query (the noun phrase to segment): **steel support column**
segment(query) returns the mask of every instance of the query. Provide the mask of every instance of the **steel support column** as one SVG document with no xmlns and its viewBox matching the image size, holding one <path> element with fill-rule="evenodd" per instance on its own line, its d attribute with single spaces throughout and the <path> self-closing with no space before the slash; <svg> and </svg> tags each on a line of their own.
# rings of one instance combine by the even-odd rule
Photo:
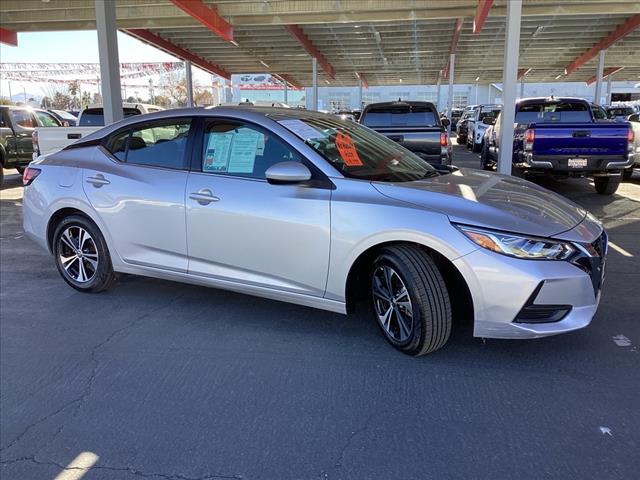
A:
<svg viewBox="0 0 640 480">
<path fill-rule="evenodd" d="M 606 103 L 607 105 L 611 105 L 612 90 L 612 80 L 613 74 L 609 74 L 607 78 L 607 88 Z"/>
<path fill-rule="evenodd" d="M 318 109 L 318 99 L 317 66 L 317 61 L 316 57 L 312 57 L 312 110 L 317 111 Z"/>
<path fill-rule="evenodd" d="M 452 111 L 453 105 L 453 90 L 455 70 L 455 54 L 450 54 L 449 65 L 449 83 L 448 87 L 447 110 L 447 117 L 449 120 L 449 124 L 447 127 L 447 133 L 450 138 L 451 132 Z"/>
<path fill-rule="evenodd" d="M 117 38 L 116 7 L 115 2 L 100 0 L 96 0 L 95 4 L 100 70 L 105 126 L 113 123 L 123 118 L 118 48 Z"/>
<path fill-rule="evenodd" d="M 288 82 L 286 81 L 284 81 L 283 86 L 283 93 L 284 95 L 283 100 L 285 104 L 288 104 Z"/>
<path fill-rule="evenodd" d="M 498 164 L 498 173 L 510 175 L 512 168 L 513 144 L 515 112 L 515 105 L 516 101 L 520 35 L 522 4 L 522 0 L 512 0 L 507 3 L 507 8 L 503 76 L 503 89 L 502 93 L 503 107 L 501 116 L 501 133 Z"/>
<path fill-rule="evenodd" d="M 357 109 L 360 110 L 363 108 L 363 83 L 362 79 L 359 79 L 358 88 L 358 100 Z"/>
<path fill-rule="evenodd" d="M 524 90 L 525 86 L 524 79 L 522 79 L 520 83 L 520 93 L 519 98 L 524 98 Z"/>
<path fill-rule="evenodd" d="M 598 60 L 595 91 L 594 103 L 601 104 L 602 96 L 602 87 L 604 71 L 605 55 L 606 50 L 601 50 L 599 53 Z"/>
<path fill-rule="evenodd" d="M 183 63 L 185 63 L 185 79 L 186 83 L 187 103 L 187 107 L 194 107 L 193 94 L 193 89 L 192 68 L 191 61 L 187 60 Z"/>
</svg>

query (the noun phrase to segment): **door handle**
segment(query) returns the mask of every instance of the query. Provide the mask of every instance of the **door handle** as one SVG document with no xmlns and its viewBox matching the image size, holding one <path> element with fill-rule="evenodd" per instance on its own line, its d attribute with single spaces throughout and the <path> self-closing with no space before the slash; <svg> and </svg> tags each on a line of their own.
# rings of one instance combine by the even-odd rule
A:
<svg viewBox="0 0 640 480">
<path fill-rule="evenodd" d="M 217 198 L 209 189 L 202 189 L 197 192 L 194 192 L 189 195 L 189 198 L 196 201 L 201 205 L 207 205 L 212 202 L 216 202 L 220 200 L 218 196 Z"/>
<path fill-rule="evenodd" d="M 99 188 L 104 185 L 106 185 L 110 184 L 110 181 L 105 178 L 102 174 L 98 174 L 92 177 L 88 177 L 85 182 L 92 184 L 94 187 Z"/>
</svg>

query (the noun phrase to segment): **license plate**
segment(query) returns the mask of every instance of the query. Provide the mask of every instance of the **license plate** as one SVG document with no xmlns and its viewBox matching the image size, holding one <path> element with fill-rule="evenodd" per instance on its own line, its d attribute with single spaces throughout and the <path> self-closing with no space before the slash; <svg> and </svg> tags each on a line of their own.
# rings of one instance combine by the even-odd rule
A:
<svg viewBox="0 0 640 480">
<path fill-rule="evenodd" d="M 569 158 L 568 161 L 568 167 L 575 168 L 586 167 L 587 165 L 587 159 L 585 158 Z"/>
</svg>

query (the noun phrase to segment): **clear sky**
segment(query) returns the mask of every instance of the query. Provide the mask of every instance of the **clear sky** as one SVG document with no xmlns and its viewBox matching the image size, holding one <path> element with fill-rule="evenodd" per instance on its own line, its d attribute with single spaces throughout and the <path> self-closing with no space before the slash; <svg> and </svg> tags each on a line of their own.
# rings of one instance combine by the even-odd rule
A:
<svg viewBox="0 0 640 480">
<path fill-rule="evenodd" d="M 24 32 L 18 33 L 18 47 L 0 44 L 0 61 L 8 63 L 95 63 L 99 62 L 98 54 L 97 35 L 96 31 L 70 31 L 66 32 Z M 118 31 L 119 59 L 121 63 L 130 63 L 180 61 L 174 57 L 125 34 Z M 33 84 L 23 84 L 17 81 L 11 81 L 11 88 L 14 95 L 26 88 L 27 92 L 42 95 L 37 86 Z M 203 71 L 194 67 L 194 80 L 198 81 L 203 84 L 210 84 L 211 76 Z M 0 96 L 8 96 L 8 87 L 7 82 L 3 80 L 0 84 Z"/>
</svg>

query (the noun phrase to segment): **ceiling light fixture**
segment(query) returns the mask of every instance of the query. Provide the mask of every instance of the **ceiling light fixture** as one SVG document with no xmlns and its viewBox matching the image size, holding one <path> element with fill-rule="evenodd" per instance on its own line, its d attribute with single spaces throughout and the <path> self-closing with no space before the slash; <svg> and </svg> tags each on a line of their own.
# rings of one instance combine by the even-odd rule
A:
<svg viewBox="0 0 640 480">
<path fill-rule="evenodd" d="M 556 76 L 555 79 L 556 80 L 560 79 L 562 76 L 562 74 L 560 74 Z"/>
<path fill-rule="evenodd" d="M 264 67 L 269 68 L 271 67 L 266 63 L 264 61 L 260 60 L 260 62 Z"/>
<path fill-rule="evenodd" d="M 480 79 L 479 75 L 477 78 L 476 76 L 475 82 L 478 82 Z"/>
<path fill-rule="evenodd" d="M 236 46 L 237 47 L 239 47 L 239 44 L 234 40 L 230 40 L 230 43 Z"/>
<path fill-rule="evenodd" d="M 545 28 L 544 26 L 538 26 L 534 32 L 533 31 L 532 38 L 536 38 L 539 34 L 543 32 Z"/>
</svg>

